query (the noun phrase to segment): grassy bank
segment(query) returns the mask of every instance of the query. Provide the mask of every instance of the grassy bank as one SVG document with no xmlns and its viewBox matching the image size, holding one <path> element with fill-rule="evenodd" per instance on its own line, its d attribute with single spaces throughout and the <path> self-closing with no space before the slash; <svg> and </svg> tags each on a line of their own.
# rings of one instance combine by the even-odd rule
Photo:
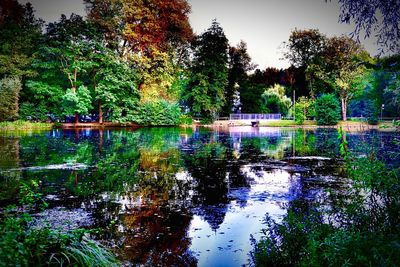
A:
<svg viewBox="0 0 400 267">
<path fill-rule="evenodd" d="M 316 121 L 311 120 L 307 120 L 301 125 L 297 124 L 295 121 L 291 120 L 278 120 L 274 121 L 268 121 L 262 122 L 261 121 L 260 126 L 275 127 L 291 127 L 304 126 L 308 126 L 317 125 L 316 122 Z"/>
<path fill-rule="evenodd" d="M 34 122 L 25 121 L 17 120 L 19 121 L 7 122 L 0 122 L 0 131 L 7 131 L 26 130 L 47 130 L 52 128 L 54 124 L 50 123 Z"/>
</svg>

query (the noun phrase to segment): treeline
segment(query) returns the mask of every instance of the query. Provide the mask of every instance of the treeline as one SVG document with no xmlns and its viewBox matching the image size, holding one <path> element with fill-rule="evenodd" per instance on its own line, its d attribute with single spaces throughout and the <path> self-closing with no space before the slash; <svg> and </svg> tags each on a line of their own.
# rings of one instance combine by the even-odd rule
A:
<svg viewBox="0 0 400 267">
<path fill-rule="evenodd" d="M 349 114 L 355 116 L 376 116 L 384 103 L 386 116 L 398 116 L 399 93 L 398 56 L 380 60 L 372 58 L 359 44 L 346 37 L 326 37 L 317 30 L 293 30 L 286 45 L 285 56 L 293 65 L 287 69 L 268 68 L 264 70 L 256 69 L 247 51 L 247 44 L 243 41 L 231 47 L 220 24 L 214 20 L 206 31 L 199 35 L 194 34 L 188 19 L 190 7 L 186 0 L 131 1 L 127 0 L 84 0 L 87 13 L 86 18 L 73 14 L 69 18 L 63 15 L 58 21 L 46 24 L 35 16 L 31 4 L 22 5 L 15 0 L 5 0 L 0 3 L 0 89 L 2 96 L 0 100 L 0 121 L 20 119 L 39 121 L 66 121 L 77 122 L 87 115 L 101 123 L 105 121 L 134 122 L 143 125 L 175 125 L 180 123 L 183 114 L 209 121 L 235 112 L 252 113 L 278 113 L 299 118 L 313 117 L 312 107 L 314 99 L 325 93 L 332 93 L 341 100 L 343 120 Z M 294 114 L 293 98 L 297 100 L 296 114 Z"/>
</svg>

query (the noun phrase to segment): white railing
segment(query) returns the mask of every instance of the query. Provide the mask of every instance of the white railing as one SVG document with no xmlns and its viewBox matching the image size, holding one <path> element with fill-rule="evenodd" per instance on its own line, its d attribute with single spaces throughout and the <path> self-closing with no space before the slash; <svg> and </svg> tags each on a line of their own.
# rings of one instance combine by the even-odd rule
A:
<svg viewBox="0 0 400 267">
<path fill-rule="evenodd" d="M 243 114 L 230 114 L 230 120 L 255 120 L 253 121 L 260 120 L 281 120 L 281 114 L 245 114 L 241 113 Z"/>
</svg>

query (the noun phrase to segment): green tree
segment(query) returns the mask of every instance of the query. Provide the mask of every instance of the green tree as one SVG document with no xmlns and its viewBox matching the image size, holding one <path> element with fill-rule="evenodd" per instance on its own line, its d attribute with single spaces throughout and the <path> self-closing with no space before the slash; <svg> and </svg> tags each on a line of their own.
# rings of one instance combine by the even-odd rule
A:
<svg viewBox="0 0 400 267">
<path fill-rule="evenodd" d="M 314 94 L 313 86 L 313 82 L 315 79 L 314 73 L 310 67 L 314 62 L 318 60 L 325 48 L 327 40 L 326 36 L 320 33 L 318 29 L 306 29 L 302 30 L 296 29 L 292 31 L 288 42 L 283 44 L 285 48 L 284 56 L 292 65 L 302 72 L 303 79 L 307 81 L 308 85 L 308 89 L 307 94 Z"/>
<path fill-rule="evenodd" d="M 34 17 L 34 11 L 31 4 L 21 5 L 15 0 L 4 0 L 0 2 L 0 78 L 7 76 L 17 76 L 22 78 L 35 76 L 35 72 L 31 68 L 34 53 L 37 49 L 42 35 L 41 29 L 43 25 L 43 21 Z"/>
<path fill-rule="evenodd" d="M 106 112 L 111 120 L 116 121 L 129 121 L 133 119 L 133 115 L 138 107 L 139 97 L 139 93 L 137 89 L 137 75 L 124 60 L 121 59 L 117 53 L 109 49 L 100 46 L 96 53 L 91 57 L 95 62 L 95 66 L 92 70 L 93 76 L 93 88 L 95 103 L 98 107 L 99 123 L 103 123 L 103 113 Z"/>
<path fill-rule="evenodd" d="M 340 98 L 342 114 L 342 118 L 345 122 L 347 119 L 347 105 L 352 98 L 363 89 L 360 82 L 357 82 L 365 71 L 364 62 L 371 60 L 368 54 L 361 45 L 349 37 L 342 36 L 340 37 L 333 37 L 328 39 L 326 47 L 322 55 L 322 60 L 313 66 L 314 72 L 317 77 L 324 81 L 336 91 Z"/>
<path fill-rule="evenodd" d="M 290 63 L 296 67 L 301 67 L 306 68 L 321 54 L 325 47 L 326 39 L 325 35 L 321 34 L 318 29 L 310 29 L 300 30 L 296 28 L 296 29 L 292 31 L 288 42 L 284 44 L 285 49 L 284 56 Z"/>
<path fill-rule="evenodd" d="M 324 94 L 315 100 L 315 109 L 317 124 L 320 125 L 336 125 L 338 121 L 339 117 L 340 110 L 339 103 L 336 97 L 332 94 Z"/>
<path fill-rule="evenodd" d="M 255 68 L 251 62 L 251 58 L 248 54 L 247 49 L 247 45 L 243 40 L 235 47 L 229 47 L 228 56 L 228 82 L 227 86 L 225 90 L 225 95 L 226 103 L 223 109 L 224 115 L 229 115 L 233 110 L 235 102 L 235 96 L 240 96 L 240 88 L 243 87 L 247 80 L 248 79 L 247 72 Z"/>
<path fill-rule="evenodd" d="M 281 85 L 276 84 L 266 90 L 265 90 L 261 97 L 262 97 L 265 107 L 266 107 L 265 112 L 270 113 L 279 113 L 285 116 L 288 114 L 289 107 L 291 106 L 291 99 L 286 96 L 285 93 L 285 89 L 286 88 Z"/>
<path fill-rule="evenodd" d="M 244 84 L 240 89 L 240 100 L 242 109 L 240 110 L 244 113 L 262 113 L 264 109 L 264 105 L 261 96 L 265 90 L 265 86 L 262 84 L 254 83 L 250 81 Z"/>
<path fill-rule="evenodd" d="M 297 99 L 295 106 L 295 119 L 296 123 L 301 124 L 303 124 L 304 120 L 305 120 L 310 117 L 314 117 L 315 115 L 315 102 L 312 98 L 308 98 L 303 96 Z"/>
<path fill-rule="evenodd" d="M 197 37 L 193 44 L 194 58 L 191 68 L 191 72 L 186 97 L 191 108 L 193 114 L 202 116 L 208 119 L 215 119 L 221 110 L 225 103 L 225 94 L 224 90 L 227 84 L 228 76 L 228 70 L 227 66 L 228 60 L 228 41 L 220 24 L 214 20 L 211 26 L 204 33 Z"/>
<path fill-rule="evenodd" d="M 15 77 L 7 77 L 0 80 L 0 96 L 1 94 L 0 103 L 0 121 L 14 120 L 14 119 L 18 118 L 18 107 L 19 93 L 22 87 L 20 79 Z"/>
</svg>

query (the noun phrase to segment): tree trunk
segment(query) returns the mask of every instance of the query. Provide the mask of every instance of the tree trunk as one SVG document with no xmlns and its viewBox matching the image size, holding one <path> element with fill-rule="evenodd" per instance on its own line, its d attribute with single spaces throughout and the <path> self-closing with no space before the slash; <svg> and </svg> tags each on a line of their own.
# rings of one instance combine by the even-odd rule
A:
<svg viewBox="0 0 400 267">
<path fill-rule="evenodd" d="M 347 121 L 347 103 L 346 99 L 342 97 L 341 99 L 342 113 L 342 117 L 343 121 Z"/>
<path fill-rule="evenodd" d="M 79 123 L 79 114 L 77 113 L 76 112 L 74 116 L 75 116 L 74 122 L 75 124 Z M 76 86 L 72 86 L 72 88 L 71 88 L 73 93 L 76 94 Z"/>
<path fill-rule="evenodd" d="M 100 100 L 99 101 L 99 124 L 103 124 L 103 115 L 102 104 Z"/>
</svg>

